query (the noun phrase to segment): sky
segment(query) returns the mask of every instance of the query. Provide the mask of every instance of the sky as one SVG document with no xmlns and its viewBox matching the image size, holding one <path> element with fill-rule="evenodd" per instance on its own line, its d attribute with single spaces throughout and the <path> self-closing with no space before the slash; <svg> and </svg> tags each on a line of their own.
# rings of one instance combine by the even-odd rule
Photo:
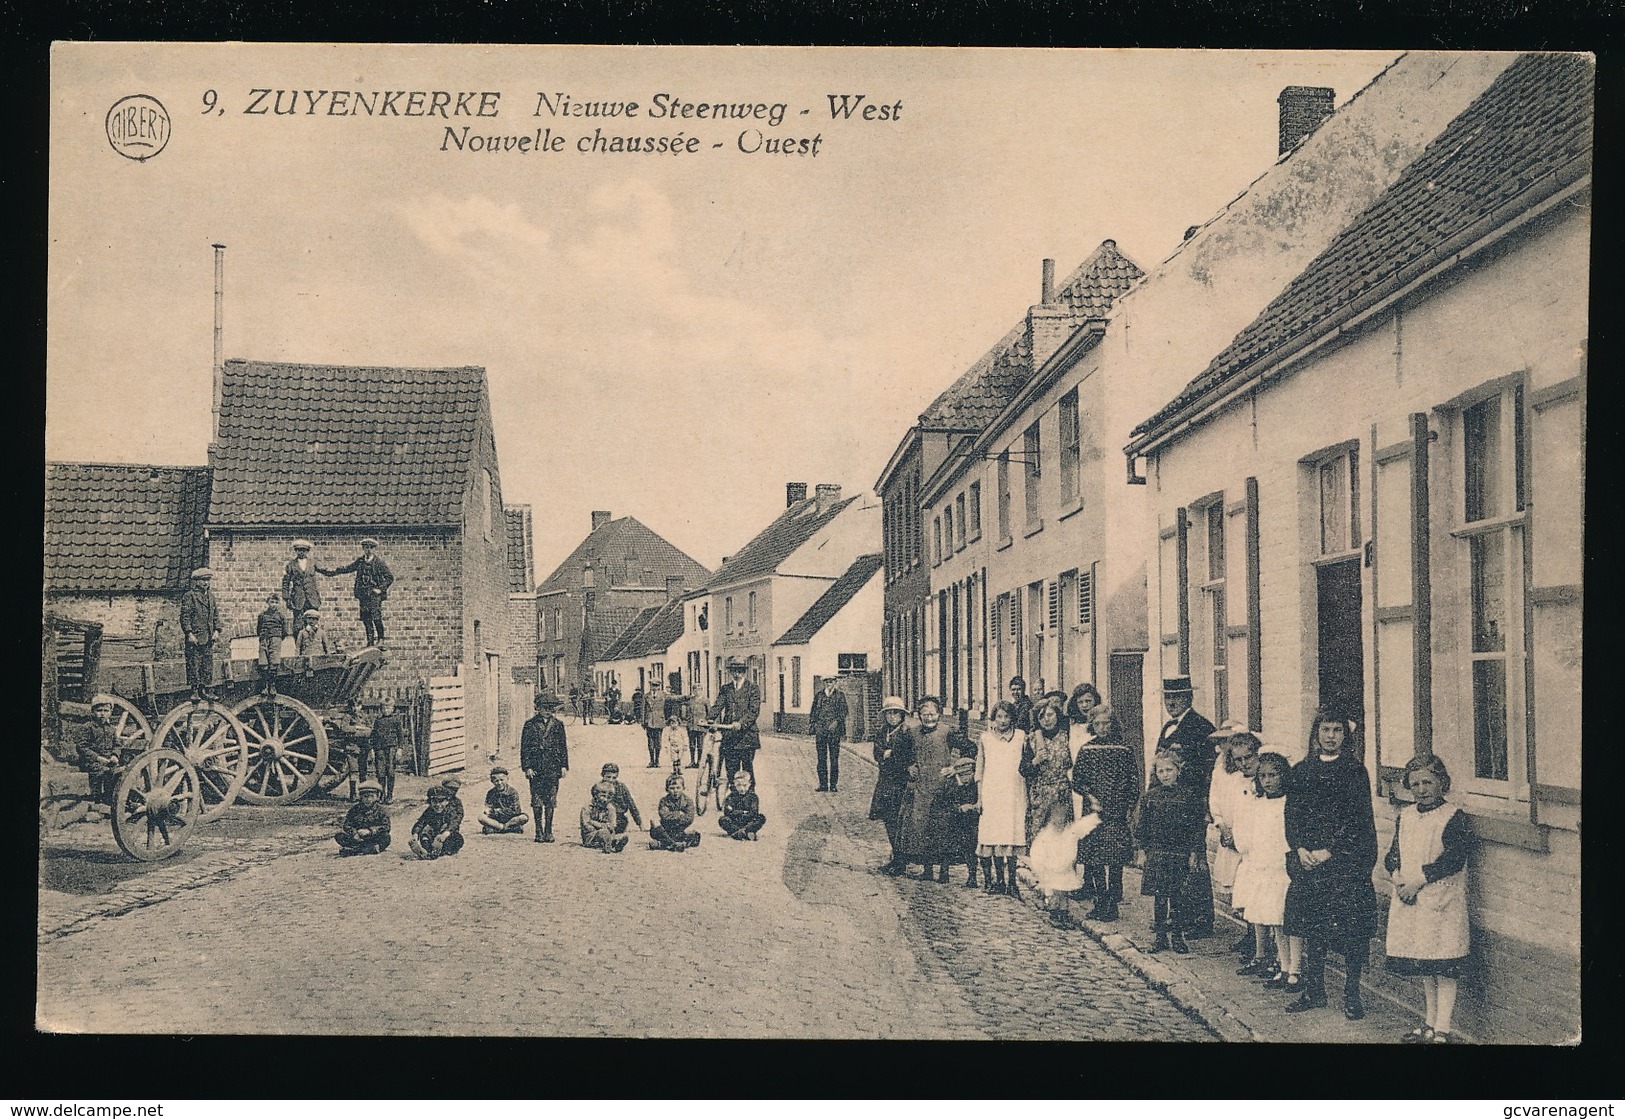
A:
<svg viewBox="0 0 1625 1119">
<path fill-rule="evenodd" d="M 204 464 L 210 437 L 214 242 L 225 243 L 224 357 L 354 365 L 484 366 L 490 386 L 504 501 L 532 505 L 538 582 L 588 531 L 593 508 L 635 517 L 712 569 L 781 511 L 789 480 L 868 491 L 918 413 L 1022 318 L 1039 296 L 1043 258 L 1064 277 L 1106 238 L 1146 270 L 1175 251 L 1186 228 L 1211 218 L 1277 159 L 1277 95 L 1285 85 L 1331 86 L 1341 106 L 1397 56 L 1392 52 L 547 47 L 86 43 L 53 50 L 46 452 L 48 460 Z M 327 114 L 336 91 L 440 92 L 476 112 L 481 92 L 496 92 L 495 116 L 450 119 Z M 172 120 L 166 146 L 144 162 L 122 157 L 107 139 L 108 108 L 131 93 L 156 98 Z M 576 151 L 596 127 L 606 135 L 699 138 L 698 150 L 656 154 Z M 763 104 L 762 120 L 650 117 L 670 102 Z M 564 151 L 458 151 L 465 125 L 468 137 L 564 136 Z M 556 103 L 638 102 L 637 118 L 551 116 L 539 93 Z M 832 120 L 831 97 L 844 94 L 876 112 Z M 302 93 L 294 115 L 245 111 L 274 106 L 276 89 Z"/>
</svg>

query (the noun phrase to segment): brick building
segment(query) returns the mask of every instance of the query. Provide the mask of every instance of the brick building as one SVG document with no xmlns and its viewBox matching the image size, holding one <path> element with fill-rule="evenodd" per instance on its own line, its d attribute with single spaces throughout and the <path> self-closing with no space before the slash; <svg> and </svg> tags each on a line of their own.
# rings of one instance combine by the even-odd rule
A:
<svg viewBox="0 0 1625 1119">
<path fill-rule="evenodd" d="M 209 562 L 205 529 L 210 487 L 209 468 L 85 463 L 47 463 L 44 508 L 44 605 L 47 613 L 104 626 L 103 642 L 123 645 L 131 658 L 151 659 L 167 643 L 179 657 L 178 600 L 187 587 L 190 571 Z M 157 631 L 164 621 L 169 639 Z"/>
<path fill-rule="evenodd" d="M 537 588 L 537 661 L 542 684 L 563 694 L 587 681 L 602 692 L 602 681 L 593 679 L 593 666 L 644 608 L 663 605 L 673 593 L 704 584 L 711 572 L 633 517 L 612 518 L 610 511 L 600 510 L 591 513 L 591 531 Z"/>
<path fill-rule="evenodd" d="M 1478 972 L 1464 985 L 1456 1022 L 1480 1040 L 1555 1043 L 1579 1037 L 1580 702 L 1584 463 L 1593 66 L 1580 55 L 1529 55 L 1515 61 L 1176 395 L 1136 428 L 1127 450 L 1157 515 L 1147 543 L 1160 554 L 1146 604 L 1162 640 L 1146 678 L 1190 672 L 1210 717 L 1245 720 L 1270 742 L 1301 754 L 1312 710 L 1323 703 L 1356 720 L 1385 851 L 1409 758 L 1430 753 L 1445 761 L 1454 781 L 1448 798 L 1468 813 L 1477 841 L 1468 879 Z"/>
<path fill-rule="evenodd" d="M 211 445 L 210 564 L 229 635 L 248 634 L 268 592 L 278 588 L 294 537 L 310 538 L 318 565 L 337 568 L 359 555 L 361 538 L 372 535 L 396 578 L 384 609 L 387 659 L 372 681 L 378 687 L 412 686 L 429 677 L 463 675 L 469 750 L 488 749 L 501 724 L 507 674 L 509 597 L 508 535 L 484 368 L 413 368 L 340 366 L 231 360 L 220 371 L 216 440 Z M 349 576 L 321 580 L 324 628 L 353 648 L 365 640 Z"/>
<path fill-rule="evenodd" d="M 508 601 L 506 642 L 509 654 L 508 679 L 505 683 L 511 690 L 510 700 L 504 711 L 500 733 L 502 741 L 517 740 L 517 728 L 533 710 L 532 701 L 538 682 L 537 622 L 531 505 L 511 504 L 503 506 L 507 538 Z"/>
</svg>

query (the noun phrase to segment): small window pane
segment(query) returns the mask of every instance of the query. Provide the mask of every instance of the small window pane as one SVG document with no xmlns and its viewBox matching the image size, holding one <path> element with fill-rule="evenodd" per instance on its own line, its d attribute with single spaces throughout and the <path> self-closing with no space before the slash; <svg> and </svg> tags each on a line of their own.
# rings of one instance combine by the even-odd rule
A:
<svg viewBox="0 0 1625 1119">
<path fill-rule="evenodd" d="M 1464 411 L 1463 416 L 1465 519 L 1470 522 L 1491 518 L 1500 514 L 1503 500 L 1501 479 L 1504 468 L 1504 450 L 1501 432 L 1501 398 L 1496 395 Z"/>
<path fill-rule="evenodd" d="M 1508 777 L 1506 693 L 1506 665 L 1501 659 L 1474 661 L 1473 675 L 1475 773 L 1479 778 L 1505 781 Z"/>
<path fill-rule="evenodd" d="M 1507 602 L 1505 530 L 1471 538 L 1469 542 L 1472 625 L 1472 652 L 1502 652 L 1506 650 Z"/>
<path fill-rule="evenodd" d="M 1328 555 L 1348 551 L 1349 504 L 1346 456 L 1340 456 L 1322 463 L 1319 470 L 1320 490 L 1321 552 Z"/>
</svg>

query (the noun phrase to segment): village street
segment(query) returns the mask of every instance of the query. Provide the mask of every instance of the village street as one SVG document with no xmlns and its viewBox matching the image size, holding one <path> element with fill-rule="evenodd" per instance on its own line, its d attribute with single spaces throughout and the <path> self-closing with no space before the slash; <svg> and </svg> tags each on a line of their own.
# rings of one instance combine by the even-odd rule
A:
<svg viewBox="0 0 1625 1119">
<path fill-rule="evenodd" d="M 885 841 L 880 826 L 866 820 L 873 767 L 849 746 L 841 793 L 813 793 L 811 739 L 766 737 L 757 765 L 768 826 L 757 843 L 734 843 L 717 832 L 714 807 L 699 823 L 705 842 L 685 854 L 650 851 L 642 833 L 617 857 L 579 847 L 574 819 L 603 761 L 615 760 L 647 819 L 667 771 L 645 769 L 641 728 L 570 724 L 572 770 L 562 786 L 557 845 L 537 846 L 528 836 L 482 836 L 473 820 L 486 788 L 483 767 L 465 772 L 468 845 L 456 858 L 420 863 L 404 850 L 427 781 L 405 777 L 393 811 L 396 845 L 381 857 L 339 859 L 329 837 L 346 805 L 325 797 L 274 811 L 238 806 L 169 862 L 137 866 L 118 859 L 109 835 L 83 824 L 46 841 L 41 894 L 38 1024 L 45 1030 L 194 1034 L 220 1032 L 622 1036 L 1209 1040 L 1213 1034 L 1082 933 L 1054 930 L 1031 905 L 960 888 L 961 870 L 948 887 L 875 875 Z"/>
</svg>

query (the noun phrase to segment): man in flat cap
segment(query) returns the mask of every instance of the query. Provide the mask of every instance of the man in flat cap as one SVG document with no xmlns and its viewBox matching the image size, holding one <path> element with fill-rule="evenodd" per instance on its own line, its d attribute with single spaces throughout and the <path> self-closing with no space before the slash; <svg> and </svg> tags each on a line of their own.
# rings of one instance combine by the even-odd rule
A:
<svg viewBox="0 0 1625 1119">
<path fill-rule="evenodd" d="M 293 614 L 293 630 L 296 634 L 303 626 L 304 613 L 308 610 L 321 608 L 321 599 L 317 571 L 311 558 L 312 544 L 310 540 L 301 538 L 293 541 L 294 557 L 287 562 L 282 582 L 282 598 Z"/>
<path fill-rule="evenodd" d="M 180 624 L 183 631 L 188 684 L 194 701 L 205 698 L 212 699 L 209 690 L 212 680 L 216 642 L 223 628 L 219 607 L 211 588 L 213 572 L 205 566 L 192 571 L 190 587 L 183 595 L 180 604 Z"/>
<path fill-rule="evenodd" d="M 520 746 L 520 764 L 530 786 L 530 796 L 535 820 L 534 841 L 540 843 L 554 843 L 552 827 L 556 808 L 560 779 L 568 772 L 569 760 L 564 724 L 556 715 L 562 701 L 551 692 L 541 691 L 535 698 L 536 714 L 523 725 Z"/>
<path fill-rule="evenodd" d="M 369 645 L 382 647 L 384 638 L 382 606 L 394 578 L 393 574 L 377 551 L 378 541 L 371 536 L 362 538 L 362 554 L 345 566 L 333 569 L 317 567 L 317 571 L 326 576 L 354 573 L 354 593 Z"/>
</svg>

